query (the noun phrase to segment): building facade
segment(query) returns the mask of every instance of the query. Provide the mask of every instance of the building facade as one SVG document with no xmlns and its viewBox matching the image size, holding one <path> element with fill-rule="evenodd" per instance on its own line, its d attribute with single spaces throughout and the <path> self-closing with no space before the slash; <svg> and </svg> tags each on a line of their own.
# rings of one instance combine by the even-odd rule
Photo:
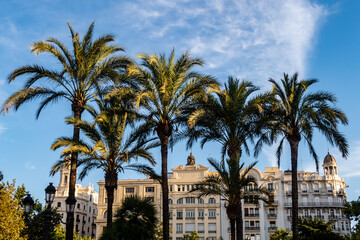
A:
<svg viewBox="0 0 360 240">
<path fill-rule="evenodd" d="M 221 216 L 220 197 L 216 196 L 198 198 L 196 193 L 191 193 L 190 190 L 194 188 L 196 183 L 203 180 L 208 176 L 217 173 L 209 172 L 209 168 L 199 165 L 195 165 L 195 158 L 190 154 L 186 167 L 181 165 L 172 169 L 173 173 L 169 174 L 169 211 L 171 234 L 173 240 L 179 240 L 186 234 L 196 231 L 202 240 L 215 240 L 221 237 L 221 229 L 220 220 Z M 114 195 L 114 210 L 120 207 L 121 203 L 126 196 L 135 194 L 141 197 L 150 197 L 154 203 L 157 211 L 157 218 L 161 219 L 162 214 L 161 187 L 157 181 L 150 179 L 142 179 L 140 180 L 119 180 L 117 189 Z M 99 191 L 98 216 L 96 220 L 97 231 L 97 238 L 99 238 L 103 230 L 106 225 L 107 207 L 106 191 L 104 186 L 105 182 L 100 180 L 99 185 Z"/>
<path fill-rule="evenodd" d="M 97 237 L 96 236 L 96 229 L 95 220 L 97 216 L 97 212 L 98 194 L 94 189 L 94 188 L 89 182 L 89 186 L 83 186 L 79 184 L 76 184 L 75 197 L 77 201 L 75 206 L 74 213 L 75 220 L 74 222 L 75 226 L 75 230 L 81 237 L 85 236 L 93 238 Z M 57 207 L 57 212 L 63 215 L 62 221 L 66 223 L 66 205 L 65 201 L 69 194 L 68 190 L 69 186 L 68 187 L 70 176 L 70 168 L 60 169 L 60 179 L 58 187 L 56 187 L 56 191 L 54 201 L 54 206 Z M 64 229 L 65 227 L 64 223 L 63 225 Z"/>
<path fill-rule="evenodd" d="M 208 176 L 218 173 L 210 172 L 209 168 L 195 164 L 195 158 L 190 154 L 186 166 L 181 165 L 173 169 L 169 176 L 169 211 L 172 240 L 181 240 L 184 234 L 196 231 L 202 240 L 215 240 L 221 237 L 225 240 L 230 238 L 230 225 L 226 214 L 225 203 L 219 196 L 214 196 L 198 198 L 196 193 L 190 193 L 197 183 L 203 180 Z M 267 240 L 272 233 L 278 228 L 283 228 L 290 231 L 291 227 L 291 171 L 281 171 L 276 167 L 271 167 L 262 172 L 254 167 L 250 173 L 257 179 L 257 185 L 248 186 L 249 190 L 261 186 L 266 187 L 272 194 L 269 200 L 271 204 L 264 204 L 264 202 L 255 203 L 249 200 L 243 200 L 244 237 L 253 240 Z M 335 232 L 343 234 L 350 233 L 350 220 L 343 216 L 341 211 L 346 200 L 346 184 L 342 178 L 338 176 L 336 159 L 328 153 L 323 162 L 324 175 L 308 172 L 298 171 L 299 194 L 299 216 L 305 218 L 319 218 L 326 221 L 334 220 L 333 228 Z M 114 201 L 114 210 L 120 207 L 122 201 L 126 196 L 135 194 L 141 197 L 150 197 L 154 203 L 157 210 L 157 216 L 160 220 L 162 215 L 161 186 L 153 179 L 137 179 L 135 180 L 119 180 Z M 107 207 L 106 191 L 104 185 L 104 181 L 99 181 L 99 190 L 98 216 L 96 220 L 96 232 L 98 239 L 106 225 Z"/>
</svg>

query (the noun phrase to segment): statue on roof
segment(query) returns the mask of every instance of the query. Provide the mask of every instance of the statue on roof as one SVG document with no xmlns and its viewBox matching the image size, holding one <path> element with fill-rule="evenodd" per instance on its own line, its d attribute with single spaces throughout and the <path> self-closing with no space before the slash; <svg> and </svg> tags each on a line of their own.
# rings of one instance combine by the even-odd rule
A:
<svg viewBox="0 0 360 240">
<path fill-rule="evenodd" d="M 185 165 L 195 165 L 195 158 L 192 154 L 191 152 L 187 159 L 187 164 Z"/>
</svg>

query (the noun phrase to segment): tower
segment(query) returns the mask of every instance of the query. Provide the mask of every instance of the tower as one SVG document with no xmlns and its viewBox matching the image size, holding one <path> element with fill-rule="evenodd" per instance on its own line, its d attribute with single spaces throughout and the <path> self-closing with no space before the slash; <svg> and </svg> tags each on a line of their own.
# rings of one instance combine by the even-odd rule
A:
<svg viewBox="0 0 360 240">
<path fill-rule="evenodd" d="M 335 159 L 328 151 L 328 153 L 325 157 L 323 163 L 324 175 L 327 176 L 333 176 L 338 175 L 337 166 L 337 164 Z"/>
<path fill-rule="evenodd" d="M 60 169 L 60 176 L 59 187 L 68 187 L 70 179 L 70 164 L 69 166 L 65 166 Z"/>
</svg>

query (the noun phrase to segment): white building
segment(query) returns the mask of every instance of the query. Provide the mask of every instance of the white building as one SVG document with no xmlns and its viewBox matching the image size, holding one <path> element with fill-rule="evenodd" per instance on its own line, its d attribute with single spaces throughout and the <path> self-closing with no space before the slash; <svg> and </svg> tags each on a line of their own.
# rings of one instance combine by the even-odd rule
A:
<svg viewBox="0 0 360 240">
<path fill-rule="evenodd" d="M 196 183 L 217 172 L 209 172 L 209 168 L 199 165 L 195 165 L 195 158 L 190 154 L 186 167 L 181 165 L 172 169 L 173 173 L 169 174 L 169 194 L 171 235 L 173 240 L 180 240 L 184 234 L 196 231 L 201 239 L 214 240 L 221 236 L 224 240 L 230 239 L 229 223 L 224 206 L 225 202 L 220 200 L 220 196 L 212 196 L 199 199 L 196 194 L 189 191 L 195 187 Z M 299 216 L 305 218 L 316 217 L 326 221 L 334 219 L 333 230 L 342 234 L 350 233 L 350 221 L 342 214 L 341 210 L 346 200 L 346 185 L 343 179 L 338 176 L 336 160 L 329 153 L 325 158 L 323 163 L 324 175 L 307 172 L 298 172 L 299 196 Z M 258 185 L 266 186 L 274 195 L 270 197 L 271 205 L 262 203 L 255 204 L 250 201 L 243 201 L 244 236 L 252 240 L 267 240 L 277 227 L 290 231 L 291 225 L 291 171 L 280 171 L 275 167 L 271 167 L 262 172 L 256 168 L 252 168 L 251 174 L 257 179 Z M 119 208 L 122 201 L 126 196 L 135 194 L 141 197 L 152 197 L 157 211 L 157 216 L 160 220 L 162 215 L 161 194 L 161 185 L 151 179 L 137 179 L 135 180 L 119 180 L 117 189 L 114 195 L 114 211 Z M 99 191 L 98 216 L 96 220 L 96 231 L 98 239 L 106 225 L 107 205 L 106 192 L 103 179 L 99 183 Z M 247 186 L 252 189 L 258 186 Z"/>
<path fill-rule="evenodd" d="M 75 231 L 78 232 L 81 237 L 84 236 L 95 238 L 96 234 L 96 228 L 95 221 L 97 214 L 98 193 L 95 191 L 93 186 L 89 182 L 89 186 L 83 186 L 79 184 L 76 184 L 75 197 L 77 201 L 74 211 L 75 223 Z M 68 188 L 70 172 L 70 168 L 60 169 L 60 179 L 58 187 L 56 187 L 56 192 L 54 200 L 54 206 L 57 207 L 57 212 L 63 215 L 62 221 L 66 223 L 66 205 L 65 201 L 68 196 Z"/>
<path fill-rule="evenodd" d="M 343 215 L 341 211 L 346 201 L 346 185 L 343 179 L 338 176 L 337 165 L 335 158 L 329 154 L 324 158 L 323 164 L 324 176 L 317 173 L 298 171 L 299 217 L 306 218 L 318 218 L 326 221 L 333 220 L 335 221 L 332 226 L 334 231 L 342 234 L 346 234 L 350 233 L 350 220 Z M 244 229 L 245 237 L 251 240 L 262 240 L 269 239 L 269 235 L 273 233 L 276 229 L 285 229 L 291 232 L 291 211 L 292 207 L 291 192 L 291 171 L 281 171 L 276 167 L 265 168 L 265 172 L 262 172 L 256 168 L 252 169 L 251 173 L 257 180 L 258 185 L 266 186 L 273 193 L 273 197 L 271 198 L 272 204 L 268 205 L 261 202 L 255 204 L 250 201 L 243 201 L 243 209 Z M 222 233 L 229 229 L 229 223 L 226 215 L 222 217 Z M 229 234 L 223 234 L 223 239 L 230 239 Z M 222 204 L 222 212 L 224 212 L 224 204 Z M 255 186 L 248 186 L 254 188 Z"/>
</svg>

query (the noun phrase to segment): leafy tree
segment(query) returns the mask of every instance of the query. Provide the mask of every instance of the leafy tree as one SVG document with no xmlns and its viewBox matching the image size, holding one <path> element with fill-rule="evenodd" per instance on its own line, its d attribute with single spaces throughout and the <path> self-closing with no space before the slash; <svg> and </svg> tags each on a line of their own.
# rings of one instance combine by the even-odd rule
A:
<svg viewBox="0 0 360 240">
<path fill-rule="evenodd" d="M 111 227 L 106 229 L 100 239 L 101 240 L 146 240 L 153 239 L 155 234 L 155 230 L 157 226 L 156 211 L 153 203 L 147 198 L 142 199 L 135 195 L 135 196 L 126 197 L 123 201 L 121 206 L 118 210 L 115 216 L 115 220 Z"/>
<path fill-rule="evenodd" d="M 183 239 L 184 240 L 200 240 L 200 238 L 197 233 L 196 231 L 193 231 L 189 234 L 184 234 Z"/>
<path fill-rule="evenodd" d="M 334 233 L 331 226 L 334 222 L 332 221 L 326 222 L 320 219 L 315 218 L 314 220 L 312 219 L 304 219 L 300 218 L 299 221 L 299 238 L 305 240 L 340 240 L 344 239 L 340 234 Z"/>
<path fill-rule="evenodd" d="M 177 127 L 187 123 L 178 116 L 182 115 L 183 110 L 191 101 L 195 96 L 204 95 L 208 87 L 212 84 L 218 84 L 212 77 L 192 71 L 194 67 L 203 65 L 203 61 L 198 58 L 192 58 L 188 52 L 183 54 L 175 62 L 175 51 L 173 50 L 168 58 L 163 55 L 150 55 L 144 54 L 138 56 L 141 60 L 141 66 L 133 65 L 128 68 L 129 75 L 138 81 L 141 88 L 137 95 L 136 101 L 138 107 L 141 106 L 141 112 L 143 115 L 143 122 L 134 134 L 134 138 L 142 140 L 147 138 L 155 132 L 160 143 L 161 147 L 161 176 L 163 216 L 163 228 L 164 240 L 169 240 L 169 234 L 168 177 L 168 171 L 167 166 L 169 141 L 174 142 L 173 134 Z"/>
<path fill-rule="evenodd" d="M 279 229 L 281 230 L 276 229 L 276 231 L 268 237 L 270 237 L 270 240 L 290 240 L 292 239 L 291 234 L 290 234 L 284 229 Z"/>
<path fill-rule="evenodd" d="M 360 196 L 359 199 L 356 201 L 347 202 L 345 205 L 345 207 L 343 210 L 344 215 L 348 216 L 353 221 L 357 222 L 355 226 L 353 227 L 352 232 L 350 237 L 349 235 L 349 239 L 354 240 L 360 239 L 360 223 L 359 225 L 360 219 Z"/>
<path fill-rule="evenodd" d="M 324 135 L 331 144 L 337 146 L 344 157 L 348 156 L 348 144 L 343 134 L 339 132 L 338 128 L 340 124 L 347 124 L 347 118 L 342 111 L 332 105 L 336 103 L 336 99 L 334 95 L 324 91 L 312 93 L 307 92 L 310 86 L 317 82 L 315 79 L 299 81 L 297 72 L 290 78 L 288 74 L 284 74 L 284 79 L 281 80 L 281 85 L 272 79 L 269 80 L 273 85 L 271 92 L 273 97 L 263 111 L 263 121 L 261 125 L 264 131 L 255 147 L 255 155 L 257 155 L 261 149 L 263 143 L 271 144 L 275 142 L 280 138 L 276 154 L 279 164 L 285 139 L 290 144 L 291 158 L 292 184 L 292 228 L 294 240 L 298 240 L 298 185 L 297 176 L 298 148 L 299 144 L 302 139 L 307 143 L 309 150 L 315 161 L 318 170 L 318 157 L 312 144 L 314 130 L 317 130 Z"/>
<path fill-rule="evenodd" d="M 256 162 L 245 168 L 243 162 L 240 166 L 239 161 L 227 159 L 225 163 L 224 159 L 219 163 L 212 159 L 208 159 L 210 164 L 219 174 L 209 176 L 203 181 L 197 183 L 197 188 L 191 191 L 195 192 L 199 192 L 199 196 L 218 195 L 227 202 L 225 206 L 227 215 L 230 220 L 231 240 L 235 239 L 235 222 L 241 227 L 240 234 L 237 235 L 238 239 L 242 239 L 243 228 L 242 209 L 242 204 L 241 202 L 243 199 L 256 202 L 259 200 L 267 201 L 266 197 L 267 191 L 261 187 L 258 187 L 252 190 L 248 190 L 248 184 L 256 184 L 256 179 L 251 175 L 249 173 L 256 163 Z"/>
<path fill-rule="evenodd" d="M 47 106 L 60 100 L 64 100 L 71 104 L 71 108 L 74 118 L 80 119 L 84 110 L 88 107 L 88 103 L 93 99 L 94 93 L 100 89 L 100 84 L 103 79 L 116 73 L 116 69 L 126 66 L 131 61 L 127 58 L 119 56 L 113 56 L 113 54 L 124 50 L 120 47 L 109 44 L 114 41 L 114 36 L 109 34 L 104 35 L 93 41 L 93 35 L 94 23 L 91 24 L 81 41 L 79 34 L 74 32 L 69 22 L 68 24 L 72 42 L 72 52 L 60 40 L 53 38 L 49 38 L 45 41 L 38 41 L 31 46 L 31 51 L 37 55 L 43 53 L 48 53 L 54 57 L 58 62 L 59 69 L 54 70 L 34 64 L 20 67 L 14 70 L 9 76 L 9 83 L 22 76 L 29 76 L 25 84 L 24 88 L 10 96 L 4 103 L 0 111 L 6 114 L 12 109 L 17 110 L 22 105 L 27 102 L 38 99 L 43 99 L 36 113 L 37 119 L 42 110 Z M 75 193 L 76 176 L 77 152 L 71 156 L 71 167 L 70 174 L 69 195 L 74 197 Z M 74 214 L 67 214 L 69 222 L 67 232 L 72 233 L 74 217 Z M 73 134 L 73 139 L 79 142 L 80 134 L 80 129 L 74 125 Z"/>
<path fill-rule="evenodd" d="M 124 171 L 124 164 L 132 160 L 137 160 L 139 157 L 147 160 L 153 165 L 155 162 L 152 156 L 148 151 L 151 146 L 142 141 L 138 144 L 133 144 L 130 140 L 125 138 L 125 130 L 128 122 L 132 121 L 136 114 L 127 109 L 117 102 L 117 98 L 109 101 L 103 101 L 97 100 L 99 111 L 92 110 L 91 113 L 94 119 L 93 124 L 76 118 L 68 118 L 67 123 L 72 124 L 82 130 L 90 141 L 90 144 L 82 140 L 76 141 L 70 138 L 64 137 L 58 138 L 52 146 L 54 150 L 60 147 L 65 147 L 62 154 L 65 156 L 71 153 L 81 153 L 82 158 L 78 159 L 78 166 L 84 166 L 78 178 L 82 179 L 87 175 L 89 171 L 95 168 L 99 168 L 103 170 L 105 174 L 105 186 L 107 194 L 108 203 L 107 208 L 107 227 L 111 226 L 113 216 L 112 212 L 114 199 L 114 191 L 117 187 L 118 173 Z M 58 170 L 60 166 L 66 164 L 66 160 L 57 163 L 54 167 L 54 171 Z"/>
<path fill-rule="evenodd" d="M 21 233 L 25 227 L 24 219 L 22 217 L 23 212 L 21 208 L 19 200 L 15 198 L 16 189 L 15 188 L 15 180 L 12 184 L 8 183 L 1 182 L 0 185 L 0 239 L 19 240 L 26 239 L 21 236 Z"/>
<path fill-rule="evenodd" d="M 53 240 L 64 240 L 65 238 L 65 230 L 63 227 L 62 229 L 60 225 L 58 225 L 54 230 Z M 78 233 L 74 233 L 73 240 L 91 240 L 91 238 L 86 236 L 82 237 L 80 237 Z"/>
</svg>

